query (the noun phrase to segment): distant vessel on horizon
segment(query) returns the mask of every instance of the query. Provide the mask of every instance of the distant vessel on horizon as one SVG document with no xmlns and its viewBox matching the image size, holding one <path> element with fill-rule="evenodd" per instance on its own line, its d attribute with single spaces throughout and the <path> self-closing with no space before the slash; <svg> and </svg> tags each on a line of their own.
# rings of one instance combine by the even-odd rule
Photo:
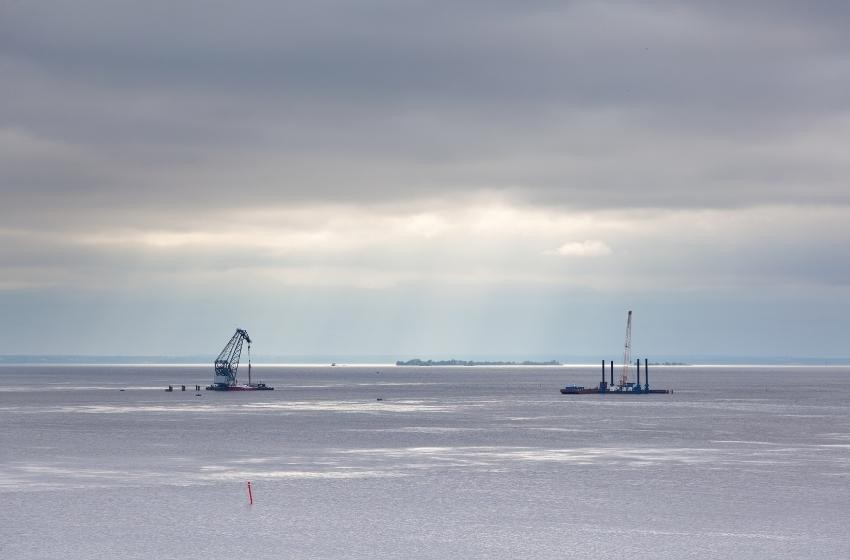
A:
<svg viewBox="0 0 850 560">
<path fill-rule="evenodd" d="M 560 366 L 562 363 L 555 360 L 545 361 L 524 361 L 520 362 L 512 361 L 485 361 L 463 360 L 454 359 L 448 360 L 422 360 L 417 358 L 406 361 L 397 360 L 395 366 Z"/>
</svg>

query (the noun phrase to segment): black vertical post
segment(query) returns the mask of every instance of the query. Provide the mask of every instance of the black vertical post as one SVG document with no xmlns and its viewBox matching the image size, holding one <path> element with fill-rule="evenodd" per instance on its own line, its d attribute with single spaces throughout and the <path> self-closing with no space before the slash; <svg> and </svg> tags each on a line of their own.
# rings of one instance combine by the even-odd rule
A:
<svg viewBox="0 0 850 560">
<path fill-rule="evenodd" d="M 636 359 L 636 385 L 640 390 L 640 359 Z"/>
<path fill-rule="evenodd" d="M 649 388 L 648 375 L 648 359 L 644 359 L 645 367 L 645 387 L 648 391 Z"/>
<path fill-rule="evenodd" d="M 610 383 L 613 388 L 614 385 L 614 364 L 613 360 L 611 361 L 610 362 Z"/>
<path fill-rule="evenodd" d="M 605 360 L 602 360 L 602 378 L 601 380 L 603 384 L 605 381 Z"/>
</svg>

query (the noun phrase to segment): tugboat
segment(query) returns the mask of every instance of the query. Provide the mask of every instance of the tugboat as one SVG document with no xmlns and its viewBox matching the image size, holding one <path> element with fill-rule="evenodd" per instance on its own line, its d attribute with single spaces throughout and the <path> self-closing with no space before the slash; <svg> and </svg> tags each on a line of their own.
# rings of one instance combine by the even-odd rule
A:
<svg viewBox="0 0 850 560">
<path fill-rule="evenodd" d="M 251 340 L 246 330 L 237 328 L 235 333 L 216 359 L 214 364 L 215 374 L 213 383 L 205 388 L 206 390 L 219 391 L 260 391 L 275 390 L 265 383 L 251 383 L 251 359 L 250 354 Z M 247 342 L 248 348 L 248 384 L 239 385 L 236 376 L 243 346 L 243 342 Z"/>
</svg>

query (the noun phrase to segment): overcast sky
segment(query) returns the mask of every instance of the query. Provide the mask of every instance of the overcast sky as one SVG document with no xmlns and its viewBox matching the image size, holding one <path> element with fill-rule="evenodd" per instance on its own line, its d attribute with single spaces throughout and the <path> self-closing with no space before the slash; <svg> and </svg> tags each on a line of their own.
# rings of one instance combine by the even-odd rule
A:
<svg viewBox="0 0 850 560">
<path fill-rule="evenodd" d="M 0 354 L 216 354 L 237 326 L 253 334 L 255 352 L 270 355 L 515 356 L 621 356 L 627 309 L 635 310 L 634 353 L 648 355 L 850 356 L 850 8 L 846 2 L 404 1 L 0 1 Z"/>
</svg>

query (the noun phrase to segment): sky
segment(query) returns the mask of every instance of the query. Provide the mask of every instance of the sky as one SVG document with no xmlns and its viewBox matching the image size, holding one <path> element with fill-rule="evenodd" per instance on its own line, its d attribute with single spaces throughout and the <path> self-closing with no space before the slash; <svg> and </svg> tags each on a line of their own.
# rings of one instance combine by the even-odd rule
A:
<svg viewBox="0 0 850 560">
<path fill-rule="evenodd" d="M 634 310 L 633 353 L 643 356 L 850 356 L 850 33 L 850 6 L 839 1 L 442 1 L 84 0 L 40 2 L 1 0 L 0 16 L 0 354 L 215 355 L 237 327 L 248 329 L 258 355 L 448 357 L 622 357 L 627 310 Z"/>
</svg>

